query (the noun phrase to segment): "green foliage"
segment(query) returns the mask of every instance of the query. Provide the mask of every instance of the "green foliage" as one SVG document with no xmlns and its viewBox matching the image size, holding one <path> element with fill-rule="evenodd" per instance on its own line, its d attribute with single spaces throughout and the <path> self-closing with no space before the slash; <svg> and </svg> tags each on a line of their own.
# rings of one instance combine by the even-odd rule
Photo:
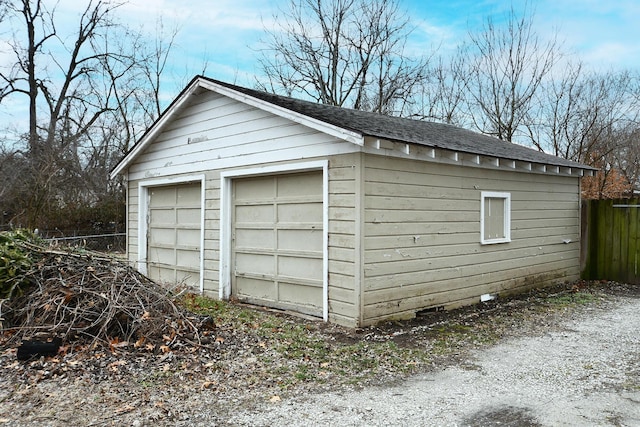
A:
<svg viewBox="0 0 640 427">
<path fill-rule="evenodd" d="M 559 295 L 554 296 L 547 299 L 547 304 L 551 306 L 559 307 L 560 308 L 572 306 L 586 305 L 592 303 L 597 300 L 597 297 L 591 293 L 587 292 L 573 292 L 575 293 L 570 293 Z"/>
<path fill-rule="evenodd" d="M 14 231 L 4 232 L 0 233 L 0 298 L 5 299 L 9 299 L 16 295 L 21 294 L 31 283 L 28 276 L 34 262 L 30 255 L 29 251 L 25 250 L 25 243 L 32 241 L 36 238 L 30 232 L 23 230 L 16 230 Z"/>
</svg>

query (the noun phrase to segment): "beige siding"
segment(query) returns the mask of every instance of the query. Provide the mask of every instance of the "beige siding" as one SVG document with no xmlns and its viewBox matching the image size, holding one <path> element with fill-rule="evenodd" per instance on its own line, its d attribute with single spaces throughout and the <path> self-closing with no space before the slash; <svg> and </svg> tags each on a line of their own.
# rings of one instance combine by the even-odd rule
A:
<svg viewBox="0 0 640 427">
<path fill-rule="evenodd" d="M 456 306 L 476 301 L 484 293 L 505 293 L 539 284 L 547 284 L 557 280 L 573 280 L 579 275 L 579 219 L 578 178 L 572 177 L 488 170 L 367 155 L 365 171 L 364 278 L 363 324 L 370 324 L 388 317 L 410 317 L 421 309 L 440 306 Z M 511 242 L 491 245 L 480 245 L 480 206 L 481 190 L 511 193 Z"/>
<path fill-rule="evenodd" d="M 204 273 L 203 288 L 206 295 L 217 298 L 219 294 L 219 276 L 220 270 L 219 266 L 220 256 L 219 246 L 220 232 L 220 184 L 219 173 L 212 171 L 208 171 L 206 175 L 205 204 L 205 222 L 204 245 Z"/>
<path fill-rule="evenodd" d="M 128 210 L 127 215 L 127 258 L 134 266 L 138 259 L 138 208 L 139 204 L 138 197 L 138 187 L 136 183 L 130 181 L 128 182 L 127 201 Z"/>
</svg>

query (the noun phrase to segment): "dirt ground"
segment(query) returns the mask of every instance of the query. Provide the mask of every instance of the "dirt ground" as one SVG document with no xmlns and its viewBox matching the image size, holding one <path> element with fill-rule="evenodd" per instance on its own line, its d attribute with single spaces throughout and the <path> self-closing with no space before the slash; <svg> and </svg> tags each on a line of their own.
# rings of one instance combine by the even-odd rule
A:
<svg viewBox="0 0 640 427">
<path fill-rule="evenodd" d="M 296 318 L 286 319 L 290 327 L 304 326 L 337 349 L 337 344 L 389 343 L 397 350 L 375 357 L 408 358 L 379 366 L 366 378 L 355 372 L 323 377 L 321 369 L 316 376 L 287 383 L 287 365 L 300 361 L 281 360 L 275 351 L 254 352 L 263 343 L 228 330 L 225 343 L 234 343 L 229 352 L 215 355 L 190 349 L 150 355 L 97 349 L 51 358 L 17 361 L 14 347 L 3 347 L 0 354 L 0 424 L 15 426 L 117 426 L 306 425 L 435 425 L 458 426 L 512 425 L 517 426 L 594 425 L 631 426 L 640 424 L 640 340 L 637 332 L 640 321 L 640 287 L 614 283 L 578 284 L 556 287 L 449 312 L 425 313 L 412 321 L 388 323 L 369 328 L 349 329 Z M 406 351 L 428 349 L 429 361 L 402 372 L 385 367 L 415 364 L 414 353 Z M 347 359 L 360 356 L 339 353 L 336 357 Z"/>
</svg>

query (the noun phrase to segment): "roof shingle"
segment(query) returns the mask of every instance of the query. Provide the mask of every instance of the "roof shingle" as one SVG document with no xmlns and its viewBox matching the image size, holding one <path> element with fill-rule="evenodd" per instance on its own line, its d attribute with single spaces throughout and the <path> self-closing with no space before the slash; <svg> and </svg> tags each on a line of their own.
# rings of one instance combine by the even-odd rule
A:
<svg viewBox="0 0 640 427">
<path fill-rule="evenodd" d="M 375 113 L 321 104 L 264 92 L 234 85 L 208 78 L 201 77 L 211 82 L 266 102 L 341 128 L 371 137 L 414 144 L 472 154 L 535 163 L 592 170 L 593 168 L 579 163 L 542 152 L 520 145 L 451 125 L 441 123 L 387 116 Z"/>
</svg>

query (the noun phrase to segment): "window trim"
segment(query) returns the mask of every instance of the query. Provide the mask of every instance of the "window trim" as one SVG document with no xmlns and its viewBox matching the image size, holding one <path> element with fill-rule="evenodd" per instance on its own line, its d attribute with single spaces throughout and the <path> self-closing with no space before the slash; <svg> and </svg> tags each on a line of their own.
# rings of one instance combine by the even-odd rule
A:
<svg viewBox="0 0 640 427">
<path fill-rule="evenodd" d="M 505 192 L 482 191 L 481 194 L 481 203 L 480 210 L 481 214 L 480 219 L 480 243 L 483 245 L 505 243 L 511 242 L 511 193 Z M 485 237 L 485 200 L 488 198 L 497 198 L 504 199 L 504 237 L 489 239 Z"/>
</svg>

